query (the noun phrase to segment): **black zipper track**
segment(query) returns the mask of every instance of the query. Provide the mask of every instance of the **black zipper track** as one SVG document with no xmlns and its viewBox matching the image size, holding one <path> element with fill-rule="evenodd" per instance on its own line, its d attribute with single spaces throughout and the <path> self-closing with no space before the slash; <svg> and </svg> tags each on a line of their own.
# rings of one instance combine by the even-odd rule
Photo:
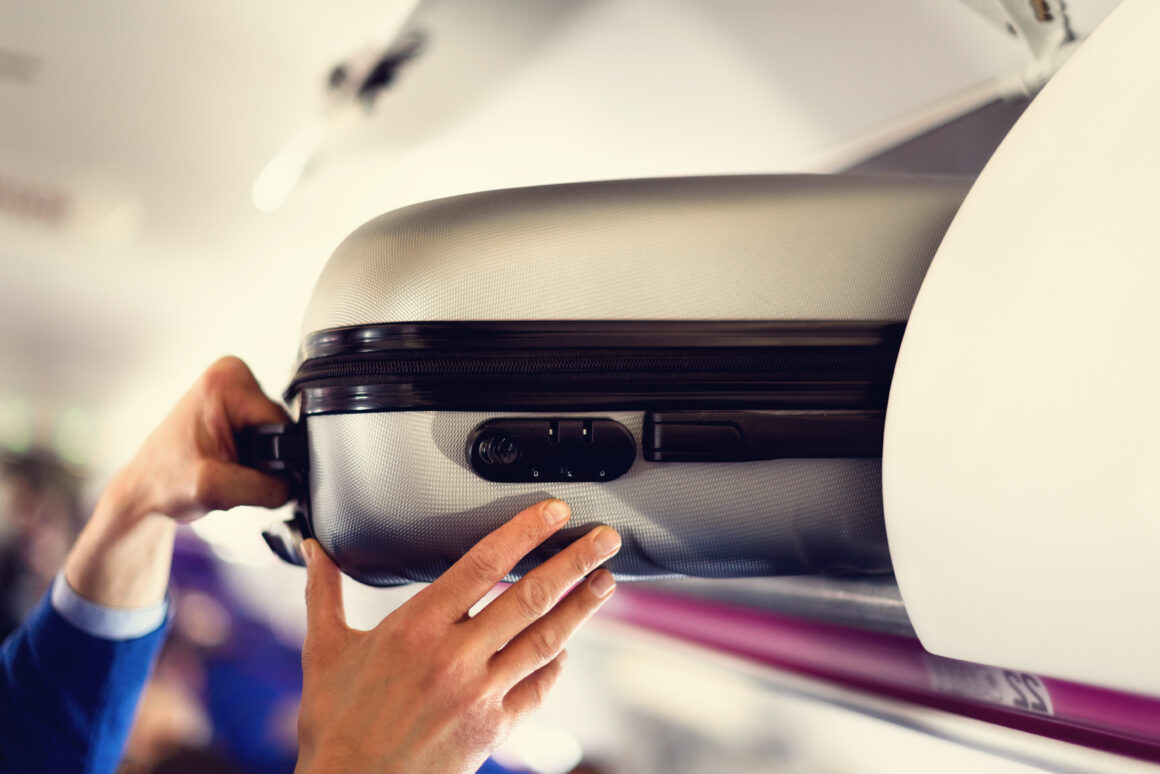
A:
<svg viewBox="0 0 1160 774">
<path fill-rule="evenodd" d="M 305 351 L 327 355 L 304 360 L 287 392 L 288 399 L 301 394 L 303 414 L 401 410 L 579 410 L 743 407 L 884 409 L 902 330 L 898 324 L 800 323 L 745 324 L 742 336 L 727 329 L 738 324 L 700 323 L 635 325 L 621 322 L 611 331 L 600 323 L 549 323 L 557 329 L 529 332 L 529 323 L 487 325 L 484 338 L 476 325 L 448 323 L 421 326 L 388 326 L 322 332 Z M 670 346 L 691 339 L 716 346 Z M 607 346 L 630 340 L 631 346 Z"/>
</svg>

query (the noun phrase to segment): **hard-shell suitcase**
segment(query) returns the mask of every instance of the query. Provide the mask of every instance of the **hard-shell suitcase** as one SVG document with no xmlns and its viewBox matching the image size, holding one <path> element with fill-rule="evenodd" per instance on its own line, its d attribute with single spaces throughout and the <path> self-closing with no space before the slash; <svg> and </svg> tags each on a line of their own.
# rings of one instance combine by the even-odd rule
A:
<svg viewBox="0 0 1160 774">
<path fill-rule="evenodd" d="M 956 179 L 835 176 L 740 176 L 579 183 L 470 194 L 407 207 L 368 222 L 339 246 L 320 277 L 306 316 L 300 364 L 286 397 L 298 401 L 299 424 L 249 435 L 246 455 L 298 473 L 303 507 L 283 531 L 266 535 L 275 551 L 294 561 L 294 537 L 312 534 L 348 575 L 374 586 L 433 579 L 482 537 L 522 508 L 550 496 L 565 499 L 574 511 L 568 527 L 516 567 L 515 578 L 599 522 L 620 530 L 624 548 L 607 565 L 619 578 L 889 571 L 880 486 L 881 437 L 886 398 L 904 323 L 932 256 L 969 185 Z"/>
</svg>

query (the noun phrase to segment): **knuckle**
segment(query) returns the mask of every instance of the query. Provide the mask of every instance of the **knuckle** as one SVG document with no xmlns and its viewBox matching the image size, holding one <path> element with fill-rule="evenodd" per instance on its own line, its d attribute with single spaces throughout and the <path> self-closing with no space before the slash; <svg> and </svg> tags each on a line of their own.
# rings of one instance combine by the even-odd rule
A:
<svg viewBox="0 0 1160 774">
<path fill-rule="evenodd" d="M 542 691 L 545 696 L 555 684 L 563 671 L 563 666 L 559 661 L 554 661 L 544 667 L 544 674 L 542 682 Z"/>
<path fill-rule="evenodd" d="M 568 562 L 573 577 L 579 578 L 588 574 L 592 567 L 592 562 L 589 556 L 586 552 L 577 550 L 568 551 L 569 557 Z"/>
<path fill-rule="evenodd" d="M 455 707 L 456 715 L 467 717 L 484 715 L 495 702 L 495 692 L 490 684 L 480 675 L 475 661 L 461 655 L 447 654 L 426 678 L 426 695 L 433 697 L 445 697 L 449 704 Z"/>
<path fill-rule="evenodd" d="M 412 653 L 420 653 L 429 652 L 431 645 L 431 639 L 427 632 L 426 627 L 417 625 L 400 627 L 384 634 L 395 640 L 403 652 Z M 449 661 L 449 668 L 457 667 L 458 662 L 453 659 Z"/>
<path fill-rule="evenodd" d="M 248 372 L 248 367 L 238 358 L 234 356 L 225 356 L 215 361 L 204 373 L 202 377 L 202 384 L 205 391 L 210 394 L 221 394 L 231 384 L 236 382 L 240 375 Z"/>
<path fill-rule="evenodd" d="M 239 374 L 248 372 L 248 368 L 240 358 L 230 355 L 219 358 L 210 367 L 210 371 L 218 373 L 224 376 L 235 376 Z"/>
<path fill-rule="evenodd" d="M 528 633 L 532 651 L 539 663 L 550 663 L 562 649 L 564 644 L 562 634 L 550 627 L 540 627 Z"/>
<path fill-rule="evenodd" d="M 211 393 L 219 392 L 224 385 L 229 375 L 230 368 L 223 358 L 214 363 L 204 372 L 201 381 L 204 389 L 207 393 Z"/>
<path fill-rule="evenodd" d="M 555 681 L 555 675 L 551 673 L 551 667 L 546 667 L 544 672 L 537 675 L 533 682 L 529 683 L 530 703 L 529 710 L 538 708 L 544 703 Z"/>
<path fill-rule="evenodd" d="M 532 509 L 525 512 L 519 522 L 519 538 L 520 544 L 524 551 L 529 550 L 543 540 L 547 532 L 546 524 L 538 509 Z"/>
<path fill-rule="evenodd" d="M 478 680 L 472 684 L 471 688 L 466 693 L 466 704 L 479 714 L 487 715 L 495 704 L 496 692 L 492 684 L 486 680 Z"/>
<path fill-rule="evenodd" d="M 543 704 L 547 697 L 548 689 L 541 681 L 537 681 L 529 685 L 527 706 L 522 709 L 521 716 L 525 716 L 537 709 Z"/>
<path fill-rule="evenodd" d="M 430 686 L 433 695 L 441 695 L 451 692 L 464 691 L 462 700 L 470 702 L 474 695 L 470 690 L 465 691 L 463 686 L 467 681 L 469 670 L 468 666 L 463 659 L 457 656 L 449 656 L 441 659 L 431 675 Z"/>
<path fill-rule="evenodd" d="M 554 660 L 542 667 L 542 675 L 541 684 L 545 695 L 554 684 L 563 671 L 563 666 L 560 660 Z"/>
<path fill-rule="evenodd" d="M 546 680 L 539 680 L 534 684 L 533 693 L 535 706 L 541 706 L 547 697 L 549 687 L 546 682 Z"/>
<path fill-rule="evenodd" d="M 507 574 L 507 569 L 499 552 L 487 545 L 480 545 L 467 554 L 470 573 L 478 579 L 485 582 L 496 583 Z"/>
<path fill-rule="evenodd" d="M 554 601 L 552 591 L 544 580 L 535 575 L 527 575 L 512 588 L 520 610 L 527 619 L 537 619 L 548 611 Z"/>
</svg>

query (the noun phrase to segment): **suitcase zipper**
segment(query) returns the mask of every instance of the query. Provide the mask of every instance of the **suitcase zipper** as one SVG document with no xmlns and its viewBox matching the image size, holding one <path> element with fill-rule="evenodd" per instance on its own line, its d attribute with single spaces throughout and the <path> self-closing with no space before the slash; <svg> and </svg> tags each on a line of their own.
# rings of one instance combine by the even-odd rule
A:
<svg viewBox="0 0 1160 774">
<path fill-rule="evenodd" d="M 731 353 L 709 354 L 689 352 L 643 355 L 633 352 L 589 353 L 581 356 L 525 355 L 515 356 L 496 355 L 480 356 L 477 352 L 435 356 L 425 352 L 379 353 L 307 361 L 302 364 L 289 390 L 290 394 L 306 384 L 322 380 L 367 376 L 433 375 L 438 376 L 554 374 L 643 373 L 670 372 L 677 375 L 708 371 L 724 373 L 747 372 L 800 372 L 804 370 L 834 371 L 856 369 L 892 370 L 896 353 L 860 352 L 840 354 L 832 352 L 747 354 Z"/>
<path fill-rule="evenodd" d="M 305 343 L 303 361 L 285 397 L 301 396 L 303 414 L 412 410 L 554 410 L 770 408 L 883 410 L 905 324 L 885 321 L 612 321 L 511 321 L 394 323 L 330 329 L 312 334 Z"/>
<path fill-rule="evenodd" d="M 288 399 L 301 394 L 304 414 L 384 410 L 446 409 L 525 410 L 539 409 L 752 407 L 768 404 L 770 408 L 884 408 L 897 350 L 893 348 L 821 348 L 802 351 L 742 352 L 667 351 L 650 353 L 616 351 L 558 354 L 524 352 L 519 354 L 466 352 L 459 353 L 411 351 L 370 353 L 304 361 L 286 394 Z"/>
</svg>

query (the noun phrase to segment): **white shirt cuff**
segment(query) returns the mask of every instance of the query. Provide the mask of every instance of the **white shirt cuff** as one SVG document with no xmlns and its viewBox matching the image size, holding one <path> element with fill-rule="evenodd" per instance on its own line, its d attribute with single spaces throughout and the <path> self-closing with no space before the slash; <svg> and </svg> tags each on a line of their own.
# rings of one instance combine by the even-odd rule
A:
<svg viewBox="0 0 1160 774">
<path fill-rule="evenodd" d="M 68 585 L 62 569 L 54 580 L 51 592 L 51 603 L 56 612 L 76 627 L 95 637 L 118 641 L 138 638 L 156 630 L 164 623 L 168 609 L 168 597 L 150 606 L 138 608 L 114 608 L 98 604 L 82 598 Z"/>
</svg>

